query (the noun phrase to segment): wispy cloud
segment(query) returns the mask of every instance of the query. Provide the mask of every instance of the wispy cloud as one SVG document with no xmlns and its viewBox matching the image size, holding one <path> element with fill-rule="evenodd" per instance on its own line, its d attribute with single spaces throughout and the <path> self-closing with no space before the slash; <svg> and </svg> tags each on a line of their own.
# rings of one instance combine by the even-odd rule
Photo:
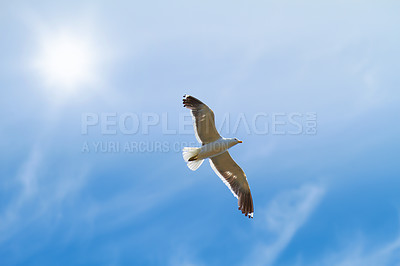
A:
<svg viewBox="0 0 400 266">
<path fill-rule="evenodd" d="M 173 265 L 192 266 L 200 266 L 205 264 L 201 262 L 195 257 L 193 249 L 185 247 L 179 246 L 175 248 L 171 258 L 170 257 L 169 265 Z"/>
<path fill-rule="evenodd" d="M 374 248 L 367 248 L 371 241 L 366 238 L 355 240 L 353 236 L 351 241 L 347 241 L 352 245 L 345 245 L 339 250 L 330 253 L 323 258 L 318 261 L 315 265 L 327 265 L 350 266 L 379 265 L 400 265 L 400 235 L 397 235 L 395 239 L 386 243 L 381 244 L 373 243 Z"/>
<path fill-rule="evenodd" d="M 152 192 L 135 187 L 134 187 L 104 201 L 95 201 L 84 207 L 85 214 L 84 216 L 86 221 L 91 223 L 96 221 L 96 226 L 102 230 L 112 230 L 127 223 L 131 223 L 137 218 L 144 215 L 149 211 L 172 198 L 181 191 L 193 185 L 196 182 L 193 180 L 188 180 L 184 182 L 169 184 L 165 184 L 161 186 L 154 186 Z M 113 217 L 113 219 L 109 219 L 109 217 Z"/>
<path fill-rule="evenodd" d="M 322 198 L 325 192 L 324 186 L 307 184 L 302 186 L 299 188 L 283 192 L 270 202 L 266 210 L 266 227 L 272 234 L 276 235 L 276 239 L 270 245 L 262 243 L 256 246 L 252 257 L 255 258 L 254 263 L 258 265 L 270 265 L 274 263 L 281 253 L 284 250 L 300 227 L 305 224 L 305 223 Z"/>
<path fill-rule="evenodd" d="M 22 208 L 27 201 L 37 193 L 37 170 L 41 160 L 41 154 L 35 147 L 31 152 L 27 159 L 21 166 L 17 175 L 16 179 L 19 184 L 20 191 L 16 197 L 13 201 L 9 203 L 5 210 L 1 215 L 0 224 L 0 243 L 9 236 L 16 229 L 14 225 L 19 218 L 21 208 Z"/>
<path fill-rule="evenodd" d="M 85 185 L 86 171 L 71 178 L 65 178 L 65 176 L 58 177 L 53 175 L 50 176 L 45 174 L 44 154 L 38 147 L 33 147 L 26 161 L 22 163 L 15 180 L 15 185 L 20 188 L 13 199 L 7 204 L 0 216 L 0 243 L 4 242 L 36 220 L 41 218 L 46 219 L 55 215 L 63 202 L 73 194 L 81 189 Z"/>
</svg>

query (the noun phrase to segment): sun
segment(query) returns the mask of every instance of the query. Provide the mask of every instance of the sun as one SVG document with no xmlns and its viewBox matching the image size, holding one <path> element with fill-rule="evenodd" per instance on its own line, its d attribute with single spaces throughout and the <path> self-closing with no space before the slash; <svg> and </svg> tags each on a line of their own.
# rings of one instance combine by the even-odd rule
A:
<svg viewBox="0 0 400 266">
<path fill-rule="evenodd" d="M 80 36 L 69 32 L 59 32 L 52 35 L 47 35 L 42 38 L 39 43 L 39 49 L 34 61 L 34 67 L 46 86 L 53 88 L 57 88 L 59 92 L 68 93 L 76 92 L 78 88 L 92 84 L 96 78 L 96 48 L 90 40 L 84 36 Z"/>
</svg>

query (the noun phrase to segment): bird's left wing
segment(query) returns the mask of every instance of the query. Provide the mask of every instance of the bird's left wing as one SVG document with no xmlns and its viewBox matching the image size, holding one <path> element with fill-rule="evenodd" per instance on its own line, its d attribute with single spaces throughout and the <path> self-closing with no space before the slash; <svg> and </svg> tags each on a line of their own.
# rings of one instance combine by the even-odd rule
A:
<svg viewBox="0 0 400 266">
<path fill-rule="evenodd" d="M 254 210 L 252 197 L 245 173 L 231 157 L 228 151 L 227 151 L 219 155 L 210 158 L 210 164 L 213 170 L 228 187 L 236 198 L 238 198 L 238 206 L 242 213 L 249 217 L 253 218 L 253 214 Z"/>
<path fill-rule="evenodd" d="M 194 128 L 197 140 L 201 143 L 205 144 L 213 142 L 217 140 L 221 137 L 218 132 L 215 126 L 214 114 L 212 110 L 205 104 L 196 98 L 192 96 L 188 95 L 184 95 L 183 103 L 186 108 L 190 109 L 193 119 Z"/>
</svg>

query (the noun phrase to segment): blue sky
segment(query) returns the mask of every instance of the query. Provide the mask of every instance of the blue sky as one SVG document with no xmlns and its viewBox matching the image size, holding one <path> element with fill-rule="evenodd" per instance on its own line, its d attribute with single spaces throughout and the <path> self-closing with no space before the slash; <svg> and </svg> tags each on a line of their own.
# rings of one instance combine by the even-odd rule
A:
<svg viewBox="0 0 400 266">
<path fill-rule="evenodd" d="M 398 151 L 400 147 L 399 100 L 400 39 L 398 35 L 400 6 L 398 2 L 335 1 L 330 3 L 315 1 L 259 1 L 248 3 L 241 1 L 113 1 L 20 1 L 0 4 L 0 92 L 0 108 L 3 114 L 0 147 L 0 265 L 9 265 L 389 265 L 400 265 L 400 193 Z M 188 111 L 182 107 L 181 99 L 184 93 L 194 95 L 209 105 L 215 112 L 217 125 L 222 125 L 224 116 L 229 115 L 230 125 L 222 130 L 224 137 L 237 137 L 245 142 L 231 149 L 231 154 L 247 174 L 255 205 L 254 220 L 249 220 L 238 212 L 235 199 L 206 162 L 194 173 L 187 168 L 178 148 L 183 143 L 196 142 L 190 126 L 180 130 Z M 315 134 L 289 134 L 293 129 L 286 119 L 293 113 L 300 115 L 297 121 L 306 129 L 306 113 L 316 113 L 317 130 Z M 107 150 L 95 152 L 95 143 L 110 144 L 143 143 L 145 149 L 132 152 Z M 136 115 L 139 122 L 136 134 L 125 134 L 118 119 L 125 115 Z M 98 116 L 100 122 L 82 132 L 84 118 L 89 114 Z M 281 126 L 282 135 L 273 131 L 273 117 L 280 113 L 287 125 Z M 269 125 L 268 134 L 256 133 L 250 121 L 261 114 L 258 126 Z M 109 115 L 115 134 L 104 134 L 102 115 Z M 154 126 L 146 126 L 147 117 L 160 118 Z M 250 132 L 244 123 L 234 124 L 241 115 L 249 122 Z M 164 145 L 162 150 L 151 148 L 156 142 Z M 90 153 L 81 151 L 86 142 L 90 147 Z M 165 125 L 176 133 L 166 133 Z"/>
</svg>

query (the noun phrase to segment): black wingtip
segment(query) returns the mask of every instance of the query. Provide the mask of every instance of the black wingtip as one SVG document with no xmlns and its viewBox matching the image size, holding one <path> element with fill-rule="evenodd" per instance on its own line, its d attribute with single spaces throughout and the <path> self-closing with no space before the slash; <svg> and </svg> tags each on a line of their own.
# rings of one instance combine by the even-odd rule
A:
<svg viewBox="0 0 400 266">
<path fill-rule="evenodd" d="M 185 94 L 183 100 L 184 107 L 188 107 L 190 109 L 194 109 L 192 108 L 199 107 L 200 105 L 204 105 L 205 104 L 196 98 L 190 95 Z"/>
<path fill-rule="evenodd" d="M 249 218 L 253 218 L 254 209 L 253 204 L 251 193 L 244 193 L 240 195 L 238 202 L 239 206 L 238 206 L 242 213 L 243 214 L 247 217 L 248 216 Z"/>
</svg>

